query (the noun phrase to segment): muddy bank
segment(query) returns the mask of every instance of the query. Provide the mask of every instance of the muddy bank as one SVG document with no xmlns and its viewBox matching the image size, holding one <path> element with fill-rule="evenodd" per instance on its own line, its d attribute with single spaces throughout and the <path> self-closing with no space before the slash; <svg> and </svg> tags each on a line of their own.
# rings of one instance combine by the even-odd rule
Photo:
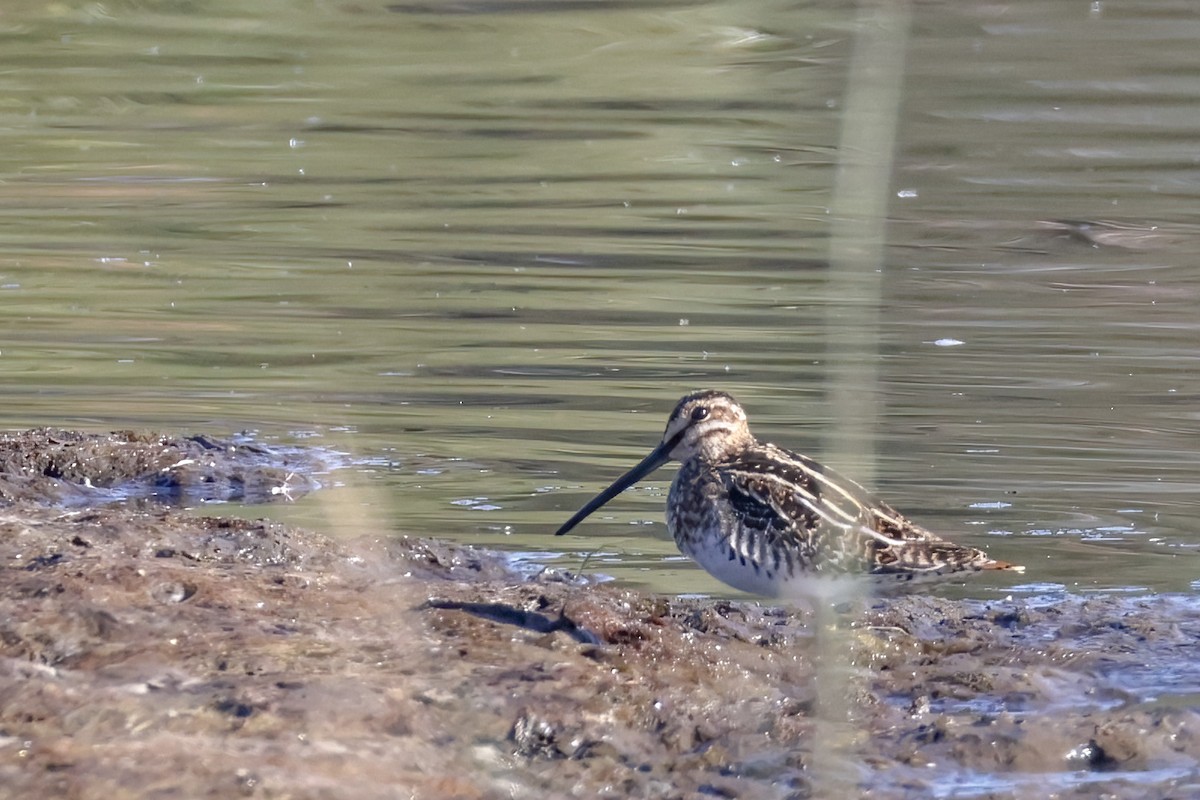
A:
<svg viewBox="0 0 1200 800">
<path fill-rule="evenodd" d="M 818 626 L 808 613 L 747 602 L 680 600 L 594 585 L 557 571 L 522 578 L 496 555 L 426 539 L 378 537 L 343 543 L 270 523 L 206 518 L 147 504 L 58 509 L 25 497 L 0 509 L 0 797 L 587 797 L 973 797 L 1185 797 L 1200 794 L 1196 648 L 1200 617 L 1192 597 L 1066 597 L 984 604 L 918 597 L 882 601 Z"/>
<path fill-rule="evenodd" d="M 221 439 L 201 435 L 185 437 L 133 431 L 93 434 L 45 428 L 0 435 L 0 504 L 27 503 L 75 506 L 142 499 L 194 503 L 225 501 L 256 503 L 299 498 L 317 486 L 311 475 L 325 467 L 329 455 L 313 449 L 269 447 L 246 436 Z"/>
</svg>

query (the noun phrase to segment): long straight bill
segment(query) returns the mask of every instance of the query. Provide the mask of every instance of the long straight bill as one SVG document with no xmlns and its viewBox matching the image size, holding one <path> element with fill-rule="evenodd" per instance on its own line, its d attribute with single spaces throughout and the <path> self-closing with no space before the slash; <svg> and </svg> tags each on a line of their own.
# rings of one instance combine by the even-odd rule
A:
<svg viewBox="0 0 1200 800">
<path fill-rule="evenodd" d="M 623 491 L 667 462 L 670 458 L 669 454 L 675 443 L 674 441 L 665 441 L 653 450 L 648 456 L 586 504 L 556 531 L 555 535 L 562 535 L 568 532 L 584 519 Z"/>
</svg>

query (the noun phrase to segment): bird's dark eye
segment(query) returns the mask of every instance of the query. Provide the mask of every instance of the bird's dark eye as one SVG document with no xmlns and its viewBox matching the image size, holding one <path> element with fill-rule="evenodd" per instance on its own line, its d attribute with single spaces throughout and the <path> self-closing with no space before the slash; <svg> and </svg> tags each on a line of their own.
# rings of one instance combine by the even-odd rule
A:
<svg viewBox="0 0 1200 800">
<path fill-rule="evenodd" d="M 707 418 L 709 414 L 709 409 L 703 406 L 699 406 L 693 410 L 690 417 L 693 422 L 701 421 Z"/>
</svg>

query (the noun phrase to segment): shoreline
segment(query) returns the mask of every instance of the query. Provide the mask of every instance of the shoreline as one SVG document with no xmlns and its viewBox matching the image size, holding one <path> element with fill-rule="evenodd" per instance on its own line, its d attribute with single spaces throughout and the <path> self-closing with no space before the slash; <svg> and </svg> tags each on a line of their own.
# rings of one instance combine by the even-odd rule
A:
<svg viewBox="0 0 1200 800">
<path fill-rule="evenodd" d="M 0 492 L 0 564 L 0 797 L 115 798 L 171 794 L 194 797 L 550 797 L 821 797 L 834 785 L 871 798 L 919 798 L 974 785 L 971 797 L 1008 798 L 1056 792 L 1058 797 L 1151 797 L 1194 790 L 1200 754 L 1200 711 L 1189 686 L 1200 686 L 1192 652 L 1200 634 L 1196 598 L 1168 596 L 956 601 L 918 595 L 880 600 L 819 628 L 810 613 L 762 603 L 665 597 L 596 583 L 560 571 L 514 572 L 502 555 L 424 537 L 366 537 L 345 542 L 271 522 L 198 516 L 148 503 L 55 507 Z M 5 472 L 28 491 L 34 478 L 11 471 Z M 70 489 L 56 476 L 50 503 Z M 149 436 L 148 453 L 172 446 Z M 130 464 L 131 444 L 113 443 Z"/>
</svg>

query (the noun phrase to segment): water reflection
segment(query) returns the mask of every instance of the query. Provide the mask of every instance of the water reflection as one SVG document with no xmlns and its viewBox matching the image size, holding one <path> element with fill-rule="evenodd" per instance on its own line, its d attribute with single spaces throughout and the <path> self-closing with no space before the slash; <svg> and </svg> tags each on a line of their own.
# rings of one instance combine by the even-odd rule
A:
<svg viewBox="0 0 1200 800">
<path fill-rule="evenodd" d="M 382 525 L 544 554 L 564 516 L 655 440 L 672 399 L 698 386 L 730 390 L 752 408 L 758 434 L 863 476 L 888 500 L 936 530 L 1030 566 L 1029 579 L 1072 588 L 1137 586 L 1186 589 L 1194 578 L 1194 430 L 1197 236 L 1183 200 L 1195 194 L 1192 66 L 1197 21 L 1177 6 L 1099 9 L 1033 2 L 991 6 L 918 6 L 909 31 L 882 272 L 831 282 L 829 236 L 846 218 L 832 211 L 855 9 L 839 3 L 521 4 L 217 4 L 195 7 L 18 5 L 3 17 L 7 70 L 2 202 L 6 247 L 0 258 L 4 426 L 156 427 L 217 433 L 253 427 L 268 436 L 313 435 L 367 460 L 345 483 L 366 482 Z M 719 592 L 675 553 L 662 528 L 663 478 L 616 501 L 589 566 L 662 591 Z M 849 413 L 833 381 L 834 364 L 873 371 L 878 422 Z M 883 298 L 869 330 L 857 296 L 869 292 Z M 302 503 L 277 513 L 317 517 Z M 587 553 L 567 553 L 559 562 L 579 567 Z"/>
</svg>

